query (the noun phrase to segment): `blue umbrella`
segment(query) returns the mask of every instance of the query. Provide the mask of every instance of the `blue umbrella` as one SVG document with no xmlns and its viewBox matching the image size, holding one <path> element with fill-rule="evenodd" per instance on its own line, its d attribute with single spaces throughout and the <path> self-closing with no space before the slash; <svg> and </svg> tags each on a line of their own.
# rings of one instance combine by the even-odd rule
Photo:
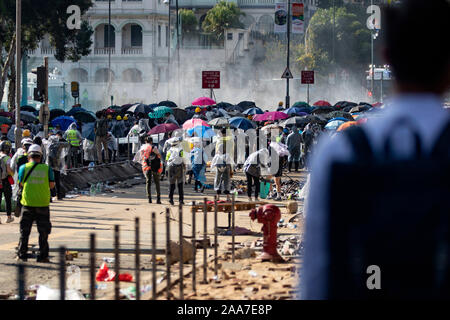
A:
<svg viewBox="0 0 450 320">
<path fill-rule="evenodd" d="M 253 107 L 253 108 L 248 109 L 243 112 L 243 114 L 248 115 L 262 114 L 264 113 L 261 109 L 257 107 Z"/>
<path fill-rule="evenodd" d="M 82 126 L 82 137 L 94 142 L 95 140 L 95 134 L 94 132 L 95 122 L 91 122 L 89 123 L 83 123 Z"/>
<path fill-rule="evenodd" d="M 80 107 L 75 107 L 71 108 L 67 113 L 66 111 L 66 116 L 71 116 L 76 113 L 79 112 L 87 112 L 89 111 L 85 109 Z"/>
<path fill-rule="evenodd" d="M 281 111 L 283 112 L 290 115 L 294 115 L 303 116 L 309 114 L 303 110 L 305 110 L 305 108 L 295 107 L 289 107 L 291 108 Z"/>
<path fill-rule="evenodd" d="M 327 122 L 329 123 L 333 121 L 334 121 L 338 120 L 346 122 L 351 120 L 348 119 L 343 117 L 336 117 L 331 119 Z"/>
<path fill-rule="evenodd" d="M 66 131 L 71 124 L 76 122 L 77 121 L 73 118 L 68 116 L 62 116 L 55 118 L 51 123 L 53 127 L 55 127 L 59 124 L 61 128 L 62 131 Z"/>
<path fill-rule="evenodd" d="M 211 138 L 216 135 L 214 131 L 209 127 L 203 126 L 197 126 L 187 130 L 187 134 L 190 136 L 194 136 L 194 132 L 198 138 L 199 137 L 207 139 Z"/>
<path fill-rule="evenodd" d="M 229 119 L 230 126 L 241 129 L 246 130 L 255 128 L 255 125 L 249 120 L 245 118 L 241 117 L 234 117 Z"/>
<path fill-rule="evenodd" d="M 346 122 L 347 121 L 339 120 L 335 120 L 327 123 L 324 128 L 328 130 L 332 130 L 334 131 L 338 129 L 340 125 Z"/>
</svg>

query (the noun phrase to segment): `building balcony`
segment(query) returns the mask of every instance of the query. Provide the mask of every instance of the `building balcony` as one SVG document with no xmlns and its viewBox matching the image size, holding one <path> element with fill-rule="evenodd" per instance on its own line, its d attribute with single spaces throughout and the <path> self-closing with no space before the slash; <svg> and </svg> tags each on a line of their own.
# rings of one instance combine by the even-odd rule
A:
<svg viewBox="0 0 450 320">
<path fill-rule="evenodd" d="M 107 48 L 94 48 L 94 55 L 108 55 L 110 52 L 112 56 L 113 55 L 115 54 L 115 48 L 109 48 L 105 47 Z"/>
<path fill-rule="evenodd" d="M 178 6 L 181 8 L 210 8 L 214 7 L 219 0 L 178 0 Z M 170 6 L 171 8 L 175 8 L 176 4 L 176 0 L 171 0 Z M 237 4 L 238 4 L 238 0 L 228 0 L 228 2 L 233 2 Z"/>
<path fill-rule="evenodd" d="M 276 1 L 274 0 L 237 0 L 237 4 L 240 8 L 244 8 L 248 7 L 252 8 L 257 7 L 274 7 Z"/>
<path fill-rule="evenodd" d="M 142 55 L 143 53 L 143 48 L 141 47 L 128 47 L 126 48 L 122 48 L 121 52 L 123 56 L 124 55 Z"/>
<path fill-rule="evenodd" d="M 40 54 L 43 55 L 54 55 L 56 52 L 57 51 L 53 48 L 47 47 L 41 47 L 40 50 Z"/>
</svg>

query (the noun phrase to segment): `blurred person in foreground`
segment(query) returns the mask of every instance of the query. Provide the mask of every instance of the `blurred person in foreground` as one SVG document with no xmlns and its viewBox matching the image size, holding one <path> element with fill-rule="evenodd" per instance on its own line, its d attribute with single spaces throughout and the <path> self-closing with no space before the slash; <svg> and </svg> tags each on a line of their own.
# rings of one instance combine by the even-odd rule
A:
<svg viewBox="0 0 450 320">
<path fill-rule="evenodd" d="M 337 168 L 370 168 L 362 173 L 395 164 L 400 171 L 409 165 L 413 171 L 432 170 L 432 165 L 417 166 L 417 158 L 432 164 L 436 143 L 444 136 L 449 139 L 449 114 L 443 107 L 443 96 L 450 86 L 450 52 L 447 41 L 436 39 L 432 35 L 450 34 L 450 3 L 445 0 L 405 0 L 398 6 L 385 8 L 382 14 L 382 30 L 385 41 L 384 56 L 394 72 L 396 95 L 387 103 L 382 118 L 372 119 L 362 126 L 348 129 L 347 134 L 338 135 L 333 138 L 325 137 L 319 141 L 312 159 L 311 184 L 306 211 L 305 252 L 300 294 L 302 299 L 324 299 L 341 298 L 348 299 L 375 298 L 436 297 L 449 297 L 449 271 L 448 256 L 449 236 L 448 211 L 440 217 L 447 216 L 442 224 L 436 214 L 448 207 L 448 202 L 431 193 L 418 183 L 414 174 L 409 178 L 415 181 L 392 190 L 396 178 L 382 171 L 380 176 L 372 175 L 373 179 L 367 183 L 379 188 L 372 194 L 367 190 L 359 190 L 357 183 L 365 183 L 354 178 L 345 181 L 349 199 L 340 200 L 354 206 L 362 205 L 359 214 L 351 215 L 338 205 L 335 194 L 341 192 L 335 188 Z M 375 256 L 370 264 L 377 265 L 382 260 L 386 265 L 380 263 L 381 281 L 381 290 L 369 290 L 369 271 L 362 267 L 359 260 Z M 440 193 L 448 187 L 441 183 L 440 170 L 448 170 L 448 161 L 439 162 L 444 166 L 434 166 L 433 176 L 425 175 L 423 180 L 434 179 L 434 183 L 441 187 Z M 358 148 L 350 134 L 356 131 L 364 133 L 366 149 Z M 346 286 L 336 285 L 339 281 L 336 266 L 342 277 L 357 273 L 366 277 L 346 278 L 351 280 Z M 436 241 L 448 249 L 439 251 L 439 245 L 429 252 L 428 247 L 422 247 L 422 242 Z M 425 22 L 412 33 L 410 26 L 419 20 Z M 361 154 L 370 154 L 370 163 L 361 160 Z M 443 153 L 448 160 L 450 152 L 448 143 Z M 413 264 L 392 265 L 402 259 Z M 340 235 L 346 242 L 336 243 L 336 234 Z M 422 266 L 435 266 L 430 274 Z M 358 201 L 358 197 L 365 197 L 364 192 L 369 200 L 365 202 Z M 435 201 L 426 201 L 434 196 L 438 205 L 431 209 Z M 416 272 L 414 277 L 404 280 L 405 274 L 411 277 L 411 272 Z M 424 62 L 420 68 L 413 68 L 420 61 Z M 444 257 L 439 264 L 435 262 L 438 256 Z M 393 211 L 387 218 L 383 210 Z M 409 195 L 421 191 L 423 196 Z M 350 292 L 349 286 L 361 290 Z M 344 232 L 335 227 L 339 223 Z M 396 170 L 391 170 L 391 175 L 397 175 Z M 384 187 L 388 187 L 390 193 L 386 194 Z M 408 188 L 408 194 L 404 194 L 404 188 Z M 421 258 L 429 253 L 429 259 Z M 363 210 L 368 207 L 374 211 Z M 396 277 L 392 278 L 392 269 Z M 335 211 L 336 206 L 342 210 Z M 345 254 L 337 256 L 336 252 Z M 422 50 L 418 50 L 419 43 Z"/>
</svg>

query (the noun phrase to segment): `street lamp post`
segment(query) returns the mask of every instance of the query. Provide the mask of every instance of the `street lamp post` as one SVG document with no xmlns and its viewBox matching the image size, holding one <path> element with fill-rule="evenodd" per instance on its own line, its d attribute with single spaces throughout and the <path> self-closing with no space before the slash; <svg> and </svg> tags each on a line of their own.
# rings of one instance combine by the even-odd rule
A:
<svg viewBox="0 0 450 320">
<path fill-rule="evenodd" d="M 15 133 L 15 149 L 18 150 L 21 145 L 21 134 L 22 136 L 20 125 L 20 101 L 21 79 L 21 0 L 16 0 L 16 97 L 15 120 L 16 124 Z"/>
</svg>

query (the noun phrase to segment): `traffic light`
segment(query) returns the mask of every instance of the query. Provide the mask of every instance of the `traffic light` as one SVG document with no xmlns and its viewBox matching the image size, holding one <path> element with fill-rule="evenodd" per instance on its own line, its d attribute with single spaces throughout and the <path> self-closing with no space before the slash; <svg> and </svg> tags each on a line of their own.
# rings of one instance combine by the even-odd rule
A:
<svg viewBox="0 0 450 320">
<path fill-rule="evenodd" d="M 47 75 L 46 70 L 44 66 L 40 66 L 35 69 L 32 69 L 32 73 L 36 74 L 37 76 L 37 86 L 34 90 L 34 100 L 37 101 L 44 102 L 46 89 L 47 85 Z"/>
<path fill-rule="evenodd" d="M 79 83 L 77 82 L 71 82 L 71 89 L 72 97 L 74 98 L 78 98 L 79 96 Z"/>
</svg>

